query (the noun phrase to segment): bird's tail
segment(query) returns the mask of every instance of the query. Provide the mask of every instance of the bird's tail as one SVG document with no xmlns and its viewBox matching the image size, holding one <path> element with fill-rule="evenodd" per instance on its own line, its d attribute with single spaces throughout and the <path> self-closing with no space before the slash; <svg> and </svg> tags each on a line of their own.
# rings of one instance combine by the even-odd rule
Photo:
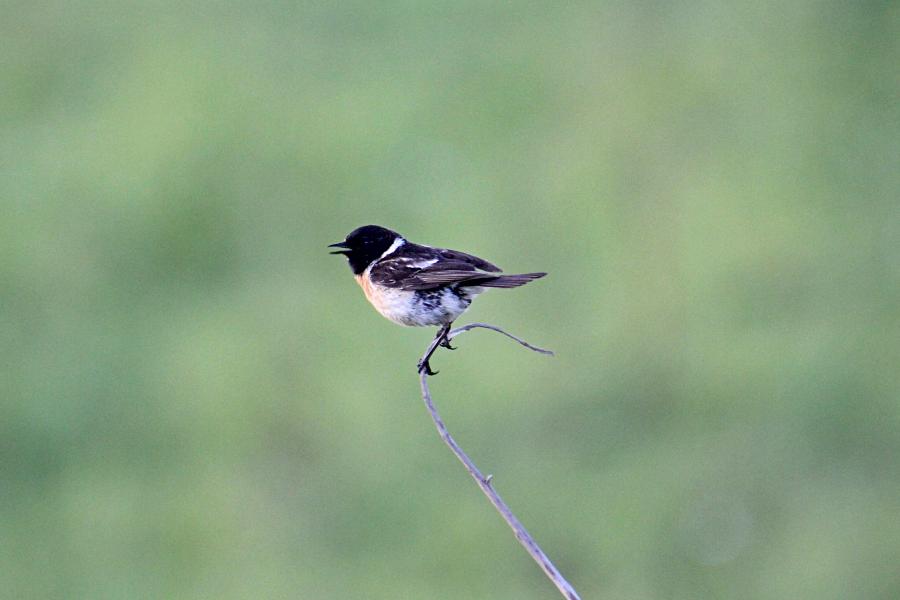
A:
<svg viewBox="0 0 900 600">
<path fill-rule="evenodd" d="M 463 285 L 495 288 L 513 288 L 521 286 L 531 281 L 545 276 L 547 273 L 542 272 L 534 273 L 507 275 L 500 275 L 477 280 L 477 283 L 468 281 Z"/>
</svg>

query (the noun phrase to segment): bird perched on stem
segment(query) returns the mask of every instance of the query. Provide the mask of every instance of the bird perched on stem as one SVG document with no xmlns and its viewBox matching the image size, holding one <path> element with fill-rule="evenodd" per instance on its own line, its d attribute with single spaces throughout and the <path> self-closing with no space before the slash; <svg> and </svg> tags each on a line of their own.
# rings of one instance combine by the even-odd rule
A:
<svg viewBox="0 0 900 600">
<path fill-rule="evenodd" d="M 407 326 L 440 326 L 436 338 L 441 340 L 418 365 L 418 371 L 433 375 L 428 361 L 438 345 L 453 350 L 447 335 L 453 322 L 468 308 L 474 298 L 488 288 L 515 288 L 546 275 L 542 272 L 510 275 L 502 274 L 500 268 L 485 260 L 463 252 L 417 244 L 407 241 L 397 232 L 375 225 L 368 225 L 355 229 L 343 241 L 328 246 L 340 249 L 331 253 L 346 256 L 355 277 L 367 299 L 380 314 L 396 323 Z"/>
</svg>

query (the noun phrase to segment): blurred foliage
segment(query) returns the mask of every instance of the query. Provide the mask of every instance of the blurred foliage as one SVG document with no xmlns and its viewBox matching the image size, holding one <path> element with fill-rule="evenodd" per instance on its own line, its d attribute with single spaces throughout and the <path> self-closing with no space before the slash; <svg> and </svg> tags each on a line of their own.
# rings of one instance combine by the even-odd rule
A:
<svg viewBox="0 0 900 600">
<path fill-rule="evenodd" d="M 472 332 L 459 340 L 460 352 L 438 354 L 433 389 L 448 425 L 584 598 L 888 599 L 900 597 L 900 108 L 900 6 L 895 2 L 353 2 L 331 3 L 4 2 L 0 11 L 0 353 L 0 596 L 7 598 L 554 598 L 554 591 L 439 440 L 421 403 L 413 366 L 433 332 L 396 327 L 367 307 L 344 262 L 323 248 L 360 224 L 381 223 L 420 241 L 475 252 L 511 270 L 548 270 L 551 276 L 520 290 L 488 293 L 467 313 L 557 350 L 556 359 L 533 355 L 488 332 Z"/>
</svg>

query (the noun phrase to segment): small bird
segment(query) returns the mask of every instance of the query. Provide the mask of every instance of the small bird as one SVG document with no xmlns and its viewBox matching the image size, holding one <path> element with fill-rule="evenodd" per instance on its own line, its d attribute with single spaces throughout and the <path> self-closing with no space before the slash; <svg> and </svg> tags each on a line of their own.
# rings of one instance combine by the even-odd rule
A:
<svg viewBox="0 0 900 600">
<path fill-rule="evenodd" d="M 418 372 L 424 371 L 429 375 L 437 374 L 429 367 L 429 359 L 438 345 L 453 350 L 447 337 L 452 323 L 468 308 L 472 300 L 488 288 L 514 288 L 547 275 L 543 272 L 508 275 L 501 274 L 501 269 L 488 261 L 463 252 L 417 244 L 408 241 L 395 231 L 375 225 L 366 225 L 356 229 L 346 236 L 345 240 L 328 246 L 341 249 L 330 253 L 346 256 L 355 277 L 367 299 L 379 313 L 393 322 L 407 326 L 441 326 L 435 338 L 439 341 L 418 365 Z"/>
</svg>

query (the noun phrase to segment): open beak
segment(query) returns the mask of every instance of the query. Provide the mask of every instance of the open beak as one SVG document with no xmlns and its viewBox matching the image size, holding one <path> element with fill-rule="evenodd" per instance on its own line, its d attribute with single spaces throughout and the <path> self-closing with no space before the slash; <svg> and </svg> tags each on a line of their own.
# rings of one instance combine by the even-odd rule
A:
<svg viewBox="0 0 900 600">
<path fill-rule="evenodd" d="M 348 248 L 348 244 L 345 242 L 339 242 L 327 246 L 330 248 Z M 349 250 L 340 250 L 336 251 L 330 252 L 330 254 L 344 255 L 348 254 Z"/>
</svg>

